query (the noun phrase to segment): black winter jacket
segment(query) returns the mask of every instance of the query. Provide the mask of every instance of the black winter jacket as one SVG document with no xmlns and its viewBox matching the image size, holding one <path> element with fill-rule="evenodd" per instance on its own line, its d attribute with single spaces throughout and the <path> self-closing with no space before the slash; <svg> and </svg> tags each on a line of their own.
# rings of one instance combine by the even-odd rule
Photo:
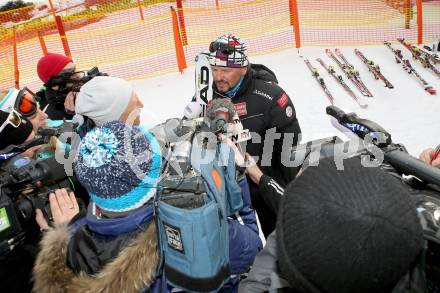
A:
<svg viewBox="0 0 440 293">
<path fill-rule="evenodd" d="M 269 69 L 263 65 L 257 64 L 252 64 L 249 68 L 240 87 L 235 95 L 231 99 L 242 123 L 244 128 L 251 132 L 253 142 L 247 144 L 246 151 L 253 156 L 259 156 L 259 163 L 264 173 L 275 178 L 278 182 L 284 186 L 296 177 L 296 168 L 287 168 L 282 163 L 281 157 L 284 135 L 291 132 L 294 136 L 293 139 L 287 140 L 285 147 L 295 146 L 298 142 L 298 137 L 301 131 L 292 101 L 282 88 L 277 85 L 277 80 L 275 74 Z M 273 148 L 270 142 L 265 143 L 266 131 L 273 128 L 281 136 L 273 142 Z M 225 96 L 219 93 L 214 82 L 213 87 L 213 98 L 224 98 Z M 258 134 L 261 138 L 260 142 L 258 136 L 254 134 Z"/>
</svg>

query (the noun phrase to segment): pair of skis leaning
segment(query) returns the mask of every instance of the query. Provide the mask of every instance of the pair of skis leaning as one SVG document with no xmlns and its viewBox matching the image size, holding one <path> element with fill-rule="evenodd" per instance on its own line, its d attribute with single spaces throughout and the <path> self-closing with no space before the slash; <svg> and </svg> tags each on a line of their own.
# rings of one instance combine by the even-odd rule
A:
<svg viewBox="0 0 440 293">
<path fill-rule="evenodd" d="M 322 59 L 318 58 L 317 60 L 327 71 L 331 75 L 335 78 L 338 82 L 347 92 L 355 101 L 361 108 L 365 108 L 369 105 L 359 99 L 356 95 L 344 81 L 341 75 L 337 75 L 333 67 L 332 66 L 328 66 L 324 63 Z M 303 60 L 311 71 L 312 74 L 326 94 L 332 105 L 334 105 L 334 99 L 326 84 L 325 83 L 323 78 L 319 74 L 317 68 L 313 67 L 308 59 Z"/>
<path fill-rule="evenodd" d="M 348 62 L 348 61 L 339 49 L 335 49 L 335 55 L 330 49 L 326 49 L 325 51 L 329 57 L 333 59 L 339 67 L 343 70 L 346 75 L 359 90 L 363 95 L 369 97 L 373 97 L 372 93 L 370 92 L 361 79 L 359 73 L 354 67 L 353 65 Z"/>
<path fill-rule="evenodd" d="M 367 66 L 369 70 L 373 75 L 376 80 L 382 80 L 385 84 L 385 86 L 391 89 L 394 88 L 394 87 L 382 73 L 381 73 L 379 65 L 374 63 L 373 61 L 366 58 L 360 50 L 356 49 L 354 51 L 355 53 L 362 61 Z"/>
<path fill-rule="evenodd" d="M 409 50 L 412 55 L 413 58 L 418 61 L 422 64 L 424 68 L 427 68 L 431 70 L 439 77 L 440 77 L 440 70 L 435 67 L 431 62 L 437 62 L 437 61 L 434 57 L 434 55 L 432 55 L 407 42 L 403 38 L 401 39 L 397 39 L 401 44 Z"/>
<path fill-rule="evenodd" d="M 413 74 L 423 87 L 429 94 L 434 95 L 436 94 L 436 90 L 430 85 L 421 76 L 412 66 L 408 59 L 405 59 L 402 54 L 401 50 L 397 49 L 394 49 L 389 42 L 384 42 L 385 45 L 394 53 L 396 62 L 401 63 L 404 70 L 409 74 Z"/>
</svg>

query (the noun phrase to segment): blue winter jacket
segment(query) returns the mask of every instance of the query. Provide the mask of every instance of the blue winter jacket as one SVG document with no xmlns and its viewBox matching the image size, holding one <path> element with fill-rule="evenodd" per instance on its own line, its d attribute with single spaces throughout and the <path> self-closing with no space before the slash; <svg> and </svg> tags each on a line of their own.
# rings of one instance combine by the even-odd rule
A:
<svg viewBox="0 0 440 293">
<path fill-rule="evenodd" d="M 79 218 L 71 224 L 72 237 L 68 249 L 68 264 L 76 272 L 82 271 L 92 275 L 100 270 L 104 264 L 115 257 L 134 235 L 139 227 L 147 226 L 153 219 L 153 206 L 149 204 L 144 207 L 123 218 L 105 219 L 99 219 L 94 215 L 92 206 L 90 206 L 85 216 Z M 240 183 L 242 191 L 243 206 L 236 215 L 228 218 L 229 231 L 230 267 L 233 275 L 228 283 L 222 288 L 221 292 L 236 292 L 238 288 L 239 274 L 247 272 L 253 262 L 256 255 L 262 248 L 262 243 L 259 237 L 255 213 L 250 204 L 250 196 L 247 181 L 243 179 Z M 152 285 L 143 292 L 171 292 L 172 287 L 166 285 L 166 276 L 160 275 Z M 101 245 L 105 245 L 105 253 L 102 252 Z M 85 224 L 88 232 L 84 232 Z"/>
</svg>

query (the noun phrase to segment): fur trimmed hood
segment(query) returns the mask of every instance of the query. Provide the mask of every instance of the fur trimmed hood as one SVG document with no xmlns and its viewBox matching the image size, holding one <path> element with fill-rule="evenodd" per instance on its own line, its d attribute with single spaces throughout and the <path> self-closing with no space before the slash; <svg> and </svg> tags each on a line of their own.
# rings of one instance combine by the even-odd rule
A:
<svg viewBox="0 0 440 293">
<path fill-rule="evenodd" d="M 120 252 L 114 260 L 105 265 L 103 269 L 97 274 L 91 276 L 84 273 L 75 274 L 66 264 L 67 247 L 70 237 L 67 225 L 57 227 L 47 232 L 43 237 L 40 244 L 41 248 L 34 266 L 33 272 L 34 286 L 33 291 L 38 293 L 45 292 L 53 293 L 58 292 L 78 293 L 131 292 L 139 292 L 145 288 L 147 288 L 154 282 L 155 278 L 156 269 L 159 259 L 157 248 L 157 241 L 156 226 L 153 220 L 146 230 L 141 232 L 124 248 Z"/>
</svg>

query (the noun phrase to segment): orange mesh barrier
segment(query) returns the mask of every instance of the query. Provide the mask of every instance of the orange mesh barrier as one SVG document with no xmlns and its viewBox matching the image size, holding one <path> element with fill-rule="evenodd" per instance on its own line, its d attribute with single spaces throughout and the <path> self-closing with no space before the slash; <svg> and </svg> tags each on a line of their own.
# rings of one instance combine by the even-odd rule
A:
<svg viewBox="0 0 440 293">
<path fill-rule="evenodd" d="M 423 1 L 422 4 L 423 31 L 423 42 L 430 44 L 435 41 L 439 42 L 440 38 L 440 0 L 433 0 L 429 1 Z"/>
<path fill-rule="evenodd" d="M 263 54 L 297 46 L 317 45 L 322 46 L 376 44 L 402 37 L 413 43 L 420 37 L 425 42 L 431 42 L 440 36 L 440 0 L 418 2 L 422 8 L 421 14 L 417 16 L 417 0 L 208 0 L 182 0 L 182 8 L 178 9 L 175 0 L 52 0 L 56 15 L 60 16 L 66 33 L 67 45 L 79 69 L 90 68 L 97 65 L 102 72 L 128 79 L 138 79 L 178 71 L 177 52 L 185 58 L 187 64 L 192 64 L 196 54 L 207 49 L 209 42 L 222 33 L 234 33 L 247 41 L 250 55 Z M 20 85 L 27 85 L 36 91 L 41 84 L 36 73 L 37 60 L 44 54 L 44 47 L 50 52 L 65 52 L 48 1 L 33 6 L 6 12 L 0 13 L 0 89 L 13 86 L 18 72 Z M 180 33 L 180 43 L 184 44 L 183 50 L 176 48 L 177 41 L 173 32 L 173 20 L 170 5 L 176 7 Z M 18 71 L 14 69 L 13 26 L 16 30 Z M 180 68 L 186 63 L 179 60 Z M 423 22 L 419 29 L 417 21 Z"/>
</svg>

